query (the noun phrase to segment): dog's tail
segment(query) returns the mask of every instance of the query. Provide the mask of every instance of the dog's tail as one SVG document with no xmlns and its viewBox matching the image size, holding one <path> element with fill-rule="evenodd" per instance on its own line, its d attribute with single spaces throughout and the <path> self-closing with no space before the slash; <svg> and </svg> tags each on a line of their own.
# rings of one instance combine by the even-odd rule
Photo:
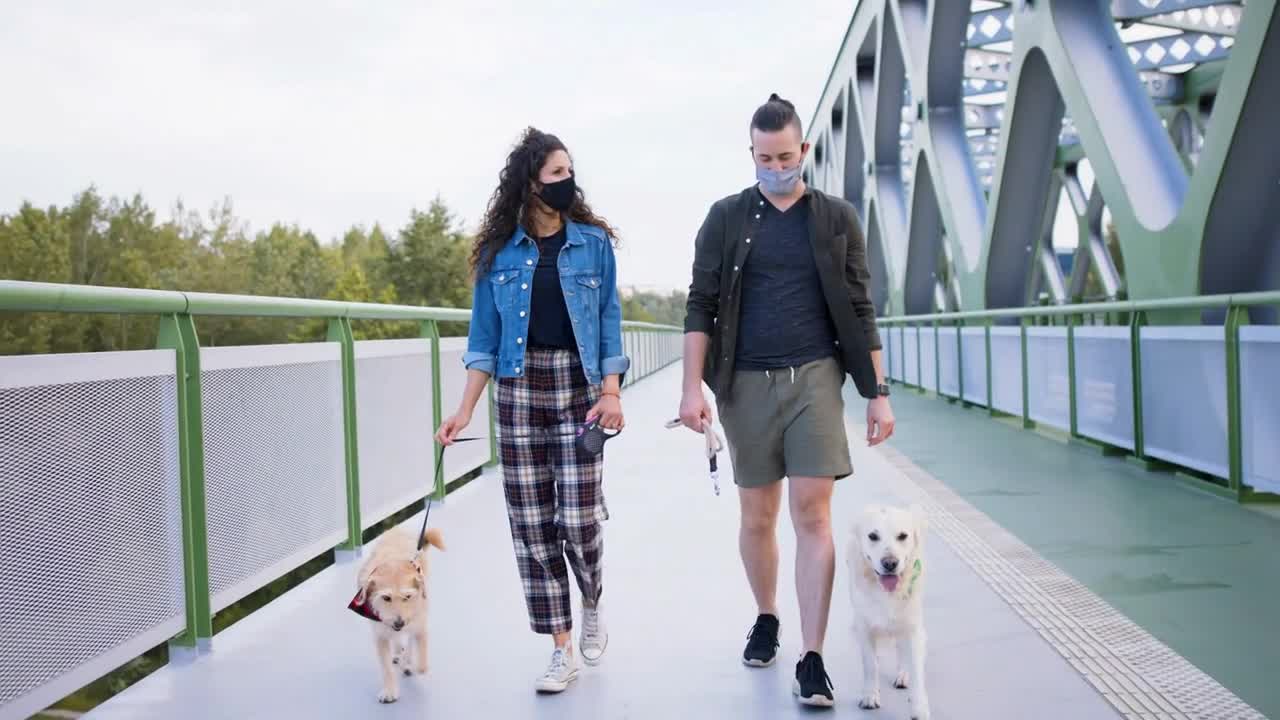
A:
<svg viewBox="0 0 1280 720">
<path fill-rule="evenodd" d="M 423 536 L 424 551 L 427 545 L 432 545 L 441 550 L 445 549 L 442 531 L 437 528 L 431 528 L 426 530 Z"/>
</svg>

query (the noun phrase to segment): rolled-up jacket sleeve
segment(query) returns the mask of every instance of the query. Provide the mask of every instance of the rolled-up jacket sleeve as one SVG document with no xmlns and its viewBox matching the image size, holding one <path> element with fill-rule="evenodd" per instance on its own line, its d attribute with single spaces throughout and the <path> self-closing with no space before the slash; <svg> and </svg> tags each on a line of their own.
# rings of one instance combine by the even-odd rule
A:
<svg viewBox="0 0 1280 720">
<path fill-rule="evenodd" d="M 476 279 L 473 292 L 472 313 L 469 327 L 467 349 L 462 358 L 463 366 L 469 370 L 474 369 L 492 376 L 496 374 L 497 357 L 501 332 L 501 320 L 494 302 L 490 282 L 481 273 Z"/>
</svg>

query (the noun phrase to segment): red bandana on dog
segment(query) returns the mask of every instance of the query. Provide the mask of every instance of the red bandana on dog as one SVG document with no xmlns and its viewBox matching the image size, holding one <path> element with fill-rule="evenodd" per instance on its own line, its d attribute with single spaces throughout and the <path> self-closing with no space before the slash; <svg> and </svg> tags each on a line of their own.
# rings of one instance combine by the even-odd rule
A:
<svg viewBox="0 0 1280 720">
<path fill-rule="evenodd" d="M 361 600 L 361 593 L 357 592 L 356 596 L 349 602 L 348 609 L 349 609 L 364 617 L 379 623 L 381 619 L 367 598 Z"/>
</svg>

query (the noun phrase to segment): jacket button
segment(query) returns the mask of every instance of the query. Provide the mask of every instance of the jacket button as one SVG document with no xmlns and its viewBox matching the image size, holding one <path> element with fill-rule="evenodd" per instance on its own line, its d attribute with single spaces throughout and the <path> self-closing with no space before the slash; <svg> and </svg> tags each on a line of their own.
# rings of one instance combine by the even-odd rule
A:
<svg viewBox="0 0 1280 720">
<path fill-rule="evenodd" d="M 750 238 L 746 238 L 745 242 L 748 244 L 752 243 Z"/>
<path fill-rule="evenodd" d="M 734 270 L 736 273 L 739 269 L 739 267 L 738 266 L 734 266 Z"/>
<path fill-rule="evenodd" d="M 519 316 L 523 318 L 524 317 L 526 316 L 526 312 L 522 310 L 521 312 L 520 310 Z"/>
<path fill-rule="evenodd" d="M 523 343 L 523 339 L 521 338 L 517 338 L 516 340 L 517 344 L 521 344 Z"/>
<path fill-rule="evenodd" d="M 526 265 L 533 265 L 533 263 L 532 259 L 527 259 L 526 261 Z"/>
</svg>

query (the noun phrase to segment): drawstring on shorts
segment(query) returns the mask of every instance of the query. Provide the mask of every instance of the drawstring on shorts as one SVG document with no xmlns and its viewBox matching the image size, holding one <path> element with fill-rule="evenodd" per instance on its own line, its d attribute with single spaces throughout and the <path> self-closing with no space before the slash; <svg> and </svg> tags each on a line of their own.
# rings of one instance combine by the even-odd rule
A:
<svg viewBox="0 0 1280 720">
<path fill-rule="evenodd" d="M 795 367 L 790 367 L 790 380 L 793 385 L 795 381 Z M 766 377 L 772 379 L 772 375 L 770 370 L 764 370 Z"/>
</svg>

